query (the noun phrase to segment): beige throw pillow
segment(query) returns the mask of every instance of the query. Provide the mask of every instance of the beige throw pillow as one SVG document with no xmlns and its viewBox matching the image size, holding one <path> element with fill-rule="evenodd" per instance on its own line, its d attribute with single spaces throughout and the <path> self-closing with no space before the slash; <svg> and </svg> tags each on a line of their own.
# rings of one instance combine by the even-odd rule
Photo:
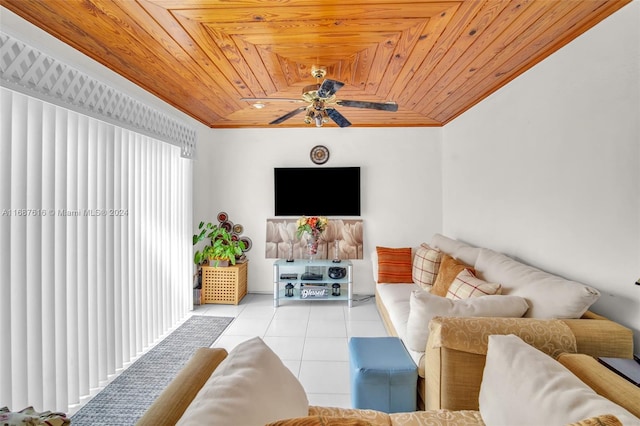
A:
<svg viewBox="0 0 640 426">
<path fill-rule="evenodd" d="M 177 424 L 186 425 L 262 425 L 282 419 L 308 416 L 308 400 L 304 389 L 297 379 L 272 350 L 260 338 L 255 337 L 236 346 L 214 372 L 194 399 Z"/>
<path fill-rule="evenodd" d="M 413 260 L 412 271 L 413 282 L 417 284 L 422 288 L 428 291 L 432 287 L 437 275 L 441 260 L 442 253 L 438 250 L 432 248 L 424 243 L 416 250 Z"/>
<path fill-rule="evenodd" d="M 525 342 L 515 335 L 490 335 L 485 366 L 479 396 L 479 407 L 482 418 L 487 425 L 519 425 L 523 426 L 556 425 L 565 425 L 605 414 L 613 414 L 624 425 L 633 425 L 640 424 L 640 420 L 622 407 L 599 395 L 558 362 Z"/>
<path fill-rule="evenodd" d="M 489 283 L 476 277 L 469 269 L 466 268 L 458 274 L 447 291 L 446 297 L 454 300 L 471 298 L 489 295 L 501 294 L 501 285 L 496 283 Z"/>
<path fill-rule="evenodd" d="M 528 303 L 522 298 L 515 296 L 493 296 L 456 300 L 447 299 L 421 290 L 411 292 L 410 301 L 410 311 L 407 323 L 406 334 L 406 344 L 410 349 L 424 353 L 429 335 L 429 323 L 435 316 L 446 317 L 522 317 L 528 309 Z"/>
<path fill-rule="evenodd" d="M 483 279 L 492 282 L 500 282 L 503 287 L 503 294 L 516 295 L 526 298 L 532 306 L 525 316 L 532 318 L 580 318 L 590 306 L 598 300 L 600 294 L 598 290 L 580 283 L 562 278 L 521 263 L 514 260 L 503 254 L 487 249 L 481 249 L 475 266 L 481 271 Z"/>
<path fill-rule="evenodd" d="M 443 253 L 440 266 L 432 288 L 430 291 L 433 294 L 444 297 L 446 296 L 449 286 L 451 285 L 458 274 L 465 269 L 470 269 L 474 274 L 476 269 L 452 257 L 445 253 Z"/>
</svg>

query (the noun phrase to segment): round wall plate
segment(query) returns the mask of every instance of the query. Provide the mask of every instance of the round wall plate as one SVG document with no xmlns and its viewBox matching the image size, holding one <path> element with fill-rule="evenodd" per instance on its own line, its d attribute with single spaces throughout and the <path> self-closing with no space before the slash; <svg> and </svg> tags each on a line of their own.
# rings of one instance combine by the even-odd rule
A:
<svg viewBox="0 0 640 426">
<path fill-rule="evenodd" d="M 323 164 L 327 162 L 329 158 L 329 151 L 327 147 L 322 145 L 317 145 L 312 148 L 310 153 L 310 157 L 313 163 L 318 164 Z"/>
</svg>

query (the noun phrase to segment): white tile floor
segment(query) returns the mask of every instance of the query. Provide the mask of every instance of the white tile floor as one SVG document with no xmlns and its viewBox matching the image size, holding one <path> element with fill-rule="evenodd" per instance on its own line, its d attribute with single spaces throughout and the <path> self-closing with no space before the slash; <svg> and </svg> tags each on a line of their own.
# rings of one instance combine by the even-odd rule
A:
<svg viewBox="0 0 640 426">
<path fill-rule="evenodd" d="M 372 337 L 387 336 L 384 326 L 376 308 L 374 299 L 359 295 L 353 298 L 362 301 L 354 301 L 352 308 L 348 308 L 346 302 L 320 301 L 291 301 L 283 300 L 278 308 L 273 308 L 273 296 L 265 294 L 248 294 L 238 306 L 208 304 L 194 307 L 193 315 L 232 316 L 236 318 L 212 346 L 222 347 L 230 351 L 239 343 L 258 335 L 279 355 L 283 362 L 298 378 L 306 390 L 311 405 L 319 405 L 341 407 L 351 407 L 349 380 L 349 362 L 347 344 L 350 337 L 357 336 Z"/>
</svg>

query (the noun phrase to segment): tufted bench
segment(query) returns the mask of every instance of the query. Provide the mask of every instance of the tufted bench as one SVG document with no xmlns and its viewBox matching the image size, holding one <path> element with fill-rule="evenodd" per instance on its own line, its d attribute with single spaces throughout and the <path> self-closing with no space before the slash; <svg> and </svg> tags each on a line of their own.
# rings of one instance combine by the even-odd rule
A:
<svg viewBox="0 0 640 426">
<path fill-rule="evenodd" d="M 359 337 L 352 337 L 349 342 L 351 391 L 353 408 L 366 409 L 372 409 L 388 413 L 416 411 L 417 374 L 417 368 L 400 339 L 396 337 L 377 337 L 373 338 Z"/>
</svg>

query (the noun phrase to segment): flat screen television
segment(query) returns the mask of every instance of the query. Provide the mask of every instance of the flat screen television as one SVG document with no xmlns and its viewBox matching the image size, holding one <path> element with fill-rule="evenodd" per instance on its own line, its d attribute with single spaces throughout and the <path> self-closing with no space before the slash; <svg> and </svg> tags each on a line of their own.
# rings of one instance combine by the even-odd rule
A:
<svg viewBox="0 0 640 426">
<path fill-rule="evenodd" d="M 312 168 L 274 168 L 274 176 L 275 216 L 360 216 L 361 210 L 360 167 L 316 167 Z"/>
</svg>

